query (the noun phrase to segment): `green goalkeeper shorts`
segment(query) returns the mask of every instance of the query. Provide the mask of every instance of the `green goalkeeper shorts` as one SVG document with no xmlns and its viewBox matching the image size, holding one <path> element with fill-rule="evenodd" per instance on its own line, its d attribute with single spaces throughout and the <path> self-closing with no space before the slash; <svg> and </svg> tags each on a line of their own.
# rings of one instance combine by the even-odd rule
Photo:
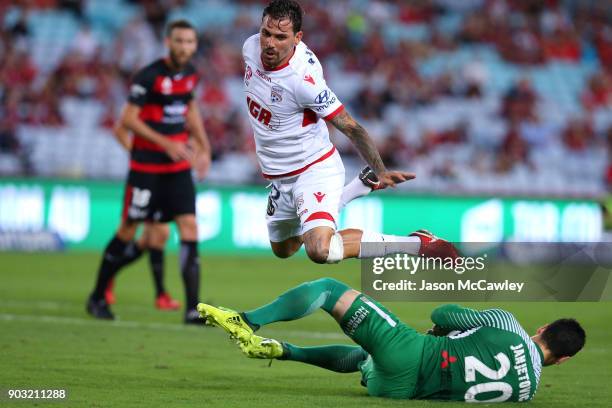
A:
<svg viewBox="0 0 612 408">
<path fill-rule="evenodd" d="M 341 325 L 344 332 L 367 352 L 370 356 L 360 364 L 360 370 L 362 374 L 362 384 L 366 386 L 369 394 L 373 396 L 407 399 L 414 395 L 422 359 L 422 354 L 424 343 L 424 336 L 402 322 L 382 305 L 374 300 L 364 295 L 359 295 L 355 300 L 343 318 Z"/>
</svg>

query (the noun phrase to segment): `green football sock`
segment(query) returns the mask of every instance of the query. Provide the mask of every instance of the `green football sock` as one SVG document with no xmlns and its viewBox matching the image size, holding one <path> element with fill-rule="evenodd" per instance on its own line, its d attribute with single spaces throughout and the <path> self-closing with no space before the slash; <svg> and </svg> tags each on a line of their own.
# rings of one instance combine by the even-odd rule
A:
<svg viewBox="0 0 612 408">
<path fill-rule="evenodd" d="M 359 346 L 341 345 L 334 345 L 311 347 L 300 347 L 287 343 L 283 343 L 285 354 L 278 360 L 284 360 L 297 361 L 313 365 L 333 371 L 343 373 L 355 372 L 359 370 L 359 364 L 368 357 L 368 353 Z"/>
<path fill-rule="evenodd" d="M 242 315 L 249 324 L 256 330 L 260 327 L 273 322 L 296 320 L 308 315 L 320 308 L 331 314 L 332 309 L 340 297 L 350 288 L 346 285 L 334 279 L 328 278 L 321 279 L 304 283 L 286 292 L 270 303 L 259 308 L 242 313 Z"/>
</svg>

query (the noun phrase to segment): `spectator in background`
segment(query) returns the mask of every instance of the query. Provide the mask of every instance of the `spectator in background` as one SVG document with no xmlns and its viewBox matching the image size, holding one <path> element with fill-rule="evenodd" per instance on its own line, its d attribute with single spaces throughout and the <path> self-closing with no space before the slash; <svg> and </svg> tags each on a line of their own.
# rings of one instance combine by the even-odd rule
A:
<svg viewBox="0 0 612 408">
<path fill-rule="evenodd" d="M 70 12 L 74 15 L 76 19 L 81 20 L 83 19 L 83 0 L 57 0 L 57 4 L 59 8 Z"/>
<path fill-rule="evenodd" d="M 97 39 L 94 35 L 91 28 L 88 24 L 82 24 L 79 30 L 74 38 L 72 45 L 72 50 L 82 57 L 83 59 L 88 60 L 92 59 L 97 52 L 98 51 L 99 43 Z"/>
<path fill-rule="evenodd" d="M 581 97 L 583 106 L 588 110 L 594 110 L 603 107 L 612 107 L 612 78 L 609 72 L 602 71 L 596 73 L 589 79 L 588 84 Z"/>
<path fill-rule="evenodd" d="M 401 128 L 396 127 L 383 141 L 378 147 L 382 160 L 391 167 L 405 167 L 406 163 L 410 163 L 411 159 L 415 156 L 415 151 L 406 143 Z"/>
<path fill-rule="evenodd" d="M 526 78 L 522 78 L 508 90 L 503 99 L 502 112 L 502 116 L 512 122 L 518 122 L 534 118 L 535 114 L 535 106 L 537 101 L 537 97 L 530 80 Z"/>
<path fill-rule="evenodd" d="M 141 15 L 137 15 L 125 25 L 118 35 L 114 45 L 118 66 L 122 75 L 127 82 L 130 78 L 131 74 L 144 66 L 150 61 L 161 55 L 163 51 L 160 41 L 158 41 L 152 28 Z"/>
<path fill-rule="evenodd" d="M 594 132 L 587 120 L 580 118 L 582 119 L 571 119 L 566 128 L 563 132 L 562 137 L 565 147 L 574 152 L 579 152 L 588 148 L 594 140 Z"/>
<path fill-rule="evenodd" d="M 18 120 L 17 116 L 14 112 L 10 112 L 10 108 L 7 106 L 0 106 L 0 153 L 10 153 L 17 154 L 20 150 L 20 143 L 16 135 L 16 127 Z"/>
<path fill-rule="evenodd" d="M 574 31 L 572 30 L 559 28 L 543 41 L 543 49 L 544 57 L 548 60 L 560 60 L 570 62 L 578 62 L 581 57 L 581 48 L 580 43 Z"/>
<path fill-rule="evenodd" d="M 508 132 L 505 137 L 498 153 L 497 161 L 495 170 L 500 173 L 505 173 L 510 172 L 514 169 L 516 165 L 523 164 L 530 166 L 528 158 L 529 156 L 529 146 L 521 136 L 518 127 L 516 123 L 511 123 Z"/>
</svg>

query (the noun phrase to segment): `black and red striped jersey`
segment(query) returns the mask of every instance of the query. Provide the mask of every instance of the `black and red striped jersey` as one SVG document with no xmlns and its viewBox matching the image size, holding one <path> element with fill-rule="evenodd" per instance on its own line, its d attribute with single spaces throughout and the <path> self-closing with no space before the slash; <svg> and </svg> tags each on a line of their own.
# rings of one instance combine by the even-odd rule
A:
<svg viewBox="0 0 612 408">
<path fill-rule="evenodd" d="M 141 107 L 140 118 L 149 126 L 156 131 L 176 141 L 187 142 L 189 136 L 186 127 L 186 117 L 189 103 L 194 97 L 193 92 L 196 86 L 198 79 L 195 69 L 192 64 L 188 64 L 180 71 L 172 70 L 165 59 L 159 59 L 137 72 L 133 79 L 130 89 L 128 102 Z M 134 137 L 130 163 L 130 170 L 152 173 L 166 173 L 182 171 L 190 168 L 190 163 L 185 160 L 174 162 L 160 146 L 136 134 Z"/>
</svg>

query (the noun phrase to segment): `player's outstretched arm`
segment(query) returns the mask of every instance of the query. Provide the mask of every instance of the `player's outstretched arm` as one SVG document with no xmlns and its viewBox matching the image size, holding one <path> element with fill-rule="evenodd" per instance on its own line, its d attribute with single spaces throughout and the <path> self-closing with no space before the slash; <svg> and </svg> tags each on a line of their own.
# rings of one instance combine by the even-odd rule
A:
<svg viewBox="0 0 612 408">
<path fill-rule="evenodd" d="M 348 137 L 366 162 L 375 173 L 383 187 L 395 186 L 395 185 L 406 181 L 415 178 L 415 174 L 398 171 L 387 171 L 376 147 L 373 141 L 366 130 L 345 110 L 331 119 L 331 123 L 340 131 Z"/>
<path fill-rule="evenodd" d="M 518 323 L 512 314 L 500 309 L 491 309 L 480 311 L 473 309 L 465 308 L 455 304 L 446 304 L 436 308 L 432 311 L 431 318 L 433 324 L 447 330 L 468 330 L 477 327 L 486 326 L 505 330 L 514 331 L 515 327 Z"/>
<path fill-rule="evenodd" d="M 187 116 L 187 124 L 196 144 L 196 150 L 194 160 L 194 165 L 198 178 L 201 180 L 205 178 L 210 166 L 211 160 L 211 147 L 203 122 L 196 100 L 190 100 Z"/>
</svg>

